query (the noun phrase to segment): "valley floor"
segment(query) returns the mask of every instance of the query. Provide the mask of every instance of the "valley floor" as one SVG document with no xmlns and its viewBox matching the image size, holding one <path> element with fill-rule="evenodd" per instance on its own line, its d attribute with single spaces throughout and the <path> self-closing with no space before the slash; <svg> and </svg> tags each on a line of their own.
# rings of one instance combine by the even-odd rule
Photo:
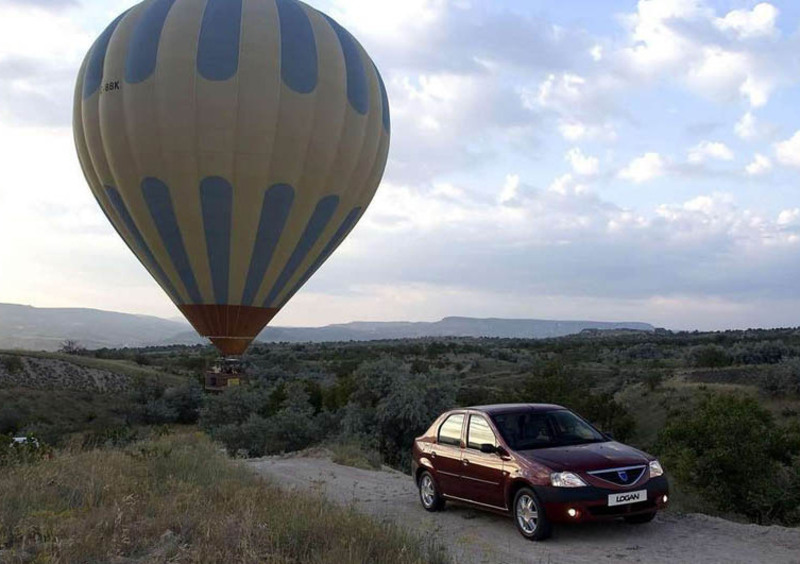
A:
<svg viewBox="0 0 800 564">
<path fill-rule="evenodd" d="M 699 563 L 800 563 L 800 528 L 769 527 L 741 524 L 699 514 L 680 515 L 668 513 L 660 515 L 650 524 L 637 526 L 616 522 L 556 528 L 552 539 L 543 543 L 529 543 L 517 533 L 510 519 L 449 503 L 444 512 L 435 514 L 426 513 L 420 505 L 415 487 L 409 476 L 392 470 L 370 471 L 335 464 L 321 454 L 262 458 L 245 462 L 254 470 L 290 488 L 317 490 L 335 502 L 352 506 L 359 510 L 402 525 L 420 534 L 431 535 L 445 546 L 459 563 L 515 563 L 520 562 L 553 563 L 639 562 L 656 563 L 692 562 Z"/>
</svg>

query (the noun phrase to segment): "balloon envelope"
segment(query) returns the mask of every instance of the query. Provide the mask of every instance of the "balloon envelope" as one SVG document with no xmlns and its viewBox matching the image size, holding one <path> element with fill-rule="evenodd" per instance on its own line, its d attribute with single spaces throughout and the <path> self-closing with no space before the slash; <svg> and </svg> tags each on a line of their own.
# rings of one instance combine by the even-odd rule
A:
<svg viewBox="0 0 800 564">
<path fill-rule="evenodd" d="M 366 210 L 380 182 L 386 164 L 390 135 L 389 104 L 378 70 L 362 47 L 346 30 L 324 14 L 296 0 L 145 0 L 114 20 L 91 47 L 80 70 L 75 92 L 73 129 L 79 159 L 92 192 L 114 228 L 200 334 L 210 338 L 223 354 L 239 354 L 342 242 Z"/>
</svg>

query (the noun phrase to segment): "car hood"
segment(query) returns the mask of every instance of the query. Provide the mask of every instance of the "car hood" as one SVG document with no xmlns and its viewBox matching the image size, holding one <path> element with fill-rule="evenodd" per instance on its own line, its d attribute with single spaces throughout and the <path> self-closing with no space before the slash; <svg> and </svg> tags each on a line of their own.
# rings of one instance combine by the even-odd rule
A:
<svg viewBox="0 0 800 564">
<path fill-rule="evenodd" d="M 632 447 L 613 441 L 607 442 L 529 450 L 523 451 L 517 451 L 521 456 L 536 463 L 543 464 L 556 471 L 572 470 L 587 471 L 609 468 L 646 464 L 651 459 L 646 454 Z"/>
</svg>

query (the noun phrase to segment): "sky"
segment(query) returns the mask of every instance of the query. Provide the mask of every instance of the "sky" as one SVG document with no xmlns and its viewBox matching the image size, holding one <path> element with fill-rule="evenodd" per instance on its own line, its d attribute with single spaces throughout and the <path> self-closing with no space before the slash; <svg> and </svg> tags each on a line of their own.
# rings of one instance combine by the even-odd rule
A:
<svg viewBox="0 0 800 564">
<path fill-rule="evenodd" d="M 673 330 L 800 326 L 800 3 L 735 0 L 569 0 L 313 0 L 308 3 L 336 18 L 363 44 L 384 76 L 392 109 L 392 141 L 386 173 L 372 205 L 346 242 L 272 323 L 278 325 L 320 325 L 358 320 L 435 320 L 448 315 L 650 322 Z M 0 0 L 0 302 L 50 307 L 86 307 L 171 317 L 180 314 L 118 237 L 94 201 L 79 168 L 71 133 L 72 91 L 79 64 L 94 39 L 116 15 L 134 3 L 127 0 Z"/>
</svg>

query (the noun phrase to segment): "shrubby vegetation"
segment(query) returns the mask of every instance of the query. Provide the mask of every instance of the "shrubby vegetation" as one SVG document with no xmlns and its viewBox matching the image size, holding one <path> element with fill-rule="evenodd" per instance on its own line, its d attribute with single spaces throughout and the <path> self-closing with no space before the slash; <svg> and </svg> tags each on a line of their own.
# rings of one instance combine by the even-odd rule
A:
<svg viewBox="0 0 800 564">
<path fill-rule="evenodd" d="M 455 404 L 455 386 L 445 381 L 439 381 L 427 375 L 412 373 L 408 367 L 394 360 L 384 359 L 367 362 L 352 373 L 338 378 L 330 385 L 324 387 L 310 380 L 258 379 L 250 386 L 233 388 L 220 395 L 207 397 L 200 419 L 201 426 L 225 445 L 230 453 L 254 456 L 297 450 L 329 440 L 360 445 L 365 450 L 378 451 L 387 463 L 403 468 L 410 464 L 409 446 L 414 437 L 422 433 L 440 413 Z"/>
<path fill-rule="evenodd" d="M 700 405 L 669 422 L 660 434 L 658 449 L 671 473 L 681 484 L 694 490 L 720 512 L 741 514 L 758 523 L 800 523 L 800 425 L 777 425 L 770 412 L 748 397 L 719 395 L 705 398 Z"/>
<path fill-rule="evenodd" d="M 582 335 L 550 340 L 504 339 L 428 339 L 359 343 L 254 345 L 246 358 L 251 384 L 206 396 L 196 383 L 216 356 L 210 347 L 162 347 L 96 351 L 92 354 L 109 362 L 137 363 L 157 372 L 179 375 L 178 381 L 140 380 L 126 396 L 98 398 L 89 394 L 0 389 L 0 432 L 36 432 L 48 442 L 61 442 L 65 433 L 82 432 L 84 447 L 129 445 L 151 431 L 167 425 L 196 422 L 235 456 L 258 456 L 293 451 L 316 445 L 328 446 L 341 462 L 370 468 L 385 463 L 401 469 L 408 468 L 411 442 L 443 411 L 452 407 L 504 402 L 551 402 L 569 407 L 615 437 L 662 457 L 676 490 L 692 509 L 744 517 L 757 522 L 800 523 L 797 507 L 800 484 L 797 440 L 800 415 L 800 329 L 700 333 L 588 331 Z"/>
<path fill-rule="evenodd" d="M 102 444 L 107 440 L 116 444 L 126 436 L 132 440 L 136 438 L 135 427 L 143 425 L 192 424 L 197 422 L 203 399 L 203 389 L 196 380 L 184 380 L 182 384 L 167 385 L 154 379 L 136 378 L 128 393 L 116 394 L 105 394 L 84 390 L 44 390 L 20 387 L 12 388 L 0 388 L 0 434 L 17 435 L 35 434 L 44 444 L 59 446 L 73 434 L 84 433 L 87 444 Z"/>
<path fill-rule="evenodd" d="M 12 466 L 34 463 L 52 455 L 52 449 L 38 440 L 35 436 L 31 435 L 24 437 L 25 441 L 15 441 L 13 436 L 9 435 L 0 435 L 0 468 L 6 468 Z"/>
</svg>

